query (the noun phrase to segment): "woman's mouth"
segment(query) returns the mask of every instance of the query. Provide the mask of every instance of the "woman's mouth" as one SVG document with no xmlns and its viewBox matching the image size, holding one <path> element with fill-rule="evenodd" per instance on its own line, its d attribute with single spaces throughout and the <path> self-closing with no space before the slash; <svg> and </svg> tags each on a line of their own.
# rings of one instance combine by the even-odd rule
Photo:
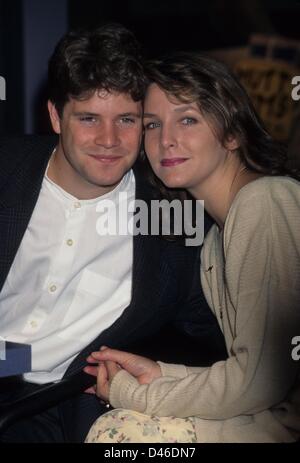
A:
<svg viewBox="0 0 300 463">
<path fill-rule="evenodd" d="M 168 158 L 161 160 L 161 162 L 160 162 L 163 167 L 171 167 L 176 166 L 183 163 L 189 159 L 185 158 Z"/>
</svg>

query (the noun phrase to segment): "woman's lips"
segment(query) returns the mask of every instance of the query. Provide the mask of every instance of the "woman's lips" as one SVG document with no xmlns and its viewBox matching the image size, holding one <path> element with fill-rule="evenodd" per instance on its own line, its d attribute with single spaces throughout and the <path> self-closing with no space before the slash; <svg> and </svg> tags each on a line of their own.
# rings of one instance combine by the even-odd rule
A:
<svg viewBox="0 0 300 463">
<path fill-rule="evenodd" d="M 107 164 L 115 163 L 116 162 L 121 159 L 121 156 L 117 156 L 93 155 L 88 155 L 97 161 L 100 162 Z"/>
<path fill-rule="evenodd" d="M 161 165 L 164 167 L 171 167 L 176 166 L 185 162 L 186 160 L 187 162 L 187 158 L 166 158 L 161 161 Z"/>
</svg>

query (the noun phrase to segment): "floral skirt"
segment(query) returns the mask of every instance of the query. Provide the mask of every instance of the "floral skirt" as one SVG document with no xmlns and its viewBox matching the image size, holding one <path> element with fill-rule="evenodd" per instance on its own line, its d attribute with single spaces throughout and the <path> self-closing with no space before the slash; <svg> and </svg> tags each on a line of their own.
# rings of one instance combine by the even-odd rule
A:
<svg viewBox="0 0 300 463">
<path fill-rule="evenodd" d="M 105 414 L 98 418 L 90 430 L 85 441 L 87 443 L 193 443 L 197 442 L 196 437 L 193 418 L 159 417 L 146 415 L 133 411 L 122 409 L 115 409 Z"/>
</svg>

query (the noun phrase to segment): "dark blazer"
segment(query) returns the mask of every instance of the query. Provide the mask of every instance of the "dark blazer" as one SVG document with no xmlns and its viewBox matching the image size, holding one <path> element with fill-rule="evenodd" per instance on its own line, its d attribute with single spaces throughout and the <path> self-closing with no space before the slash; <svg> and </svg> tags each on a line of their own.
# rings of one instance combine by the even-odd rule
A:
<svg viewBox="0 0 300 463">
<path fill-rule="evenodd" d="M 182 242 L 172 242 L 157 236 L 136 235 L 134 241 L 132 300 L 130 304 L 120 317 L 107 329 L 100 333 L 98 337 L 79 354 L 68 368 L 66 376 L 83 369 L 87 355 L 104 344 L 112 347 L 129 350 L 131 346 L 159 331 L 162 326 L 172 321 L 182 328 L 185 332 L 198 336 L 210 334 L 214 340 L 220 335 L 215 320 L 210 311 L 201 292 L 199 270 L 199 247 L 185 247 Z M 27 227 L 38 198 L 43 178 L 51 153 L 57 142 L 56 137 L 26 136 L 12 139 L 8 138 L 0 140 L 0 290 L 1 290 Z M 65 421 L 66 440 L 80 442 L 95 418 L 103 411 L 95 397 L 84 394 L 60 405 Z M 138 163 L 134 169 L 136 181 L 136 198 L 149 201 L 155 193 L 147 182 Z"/>
</svg>

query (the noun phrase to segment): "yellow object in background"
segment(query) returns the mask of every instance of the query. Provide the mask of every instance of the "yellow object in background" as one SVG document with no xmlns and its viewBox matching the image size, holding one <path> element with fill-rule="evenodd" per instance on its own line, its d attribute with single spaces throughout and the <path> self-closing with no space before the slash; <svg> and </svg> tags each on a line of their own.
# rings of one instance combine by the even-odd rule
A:
<svg viewBox="0 0 300 463">
<path fill-rule="evenodd" d="M 246 89 L 258 113 L 272 136 L 278 141 L 285 142 L 289 140 L 291 132 L 297 112 L 297 102 L 292 99 L 292 92 L 293 88 L 292 81 L 293 77 L 300 74 L 299 68 L 284 62 L 275 60 L 268 58 L 255 58 L 249 57 L 237 62 L 235 65 L 234 70 L 238 76 L 240 81 Z"/>
</svg>

